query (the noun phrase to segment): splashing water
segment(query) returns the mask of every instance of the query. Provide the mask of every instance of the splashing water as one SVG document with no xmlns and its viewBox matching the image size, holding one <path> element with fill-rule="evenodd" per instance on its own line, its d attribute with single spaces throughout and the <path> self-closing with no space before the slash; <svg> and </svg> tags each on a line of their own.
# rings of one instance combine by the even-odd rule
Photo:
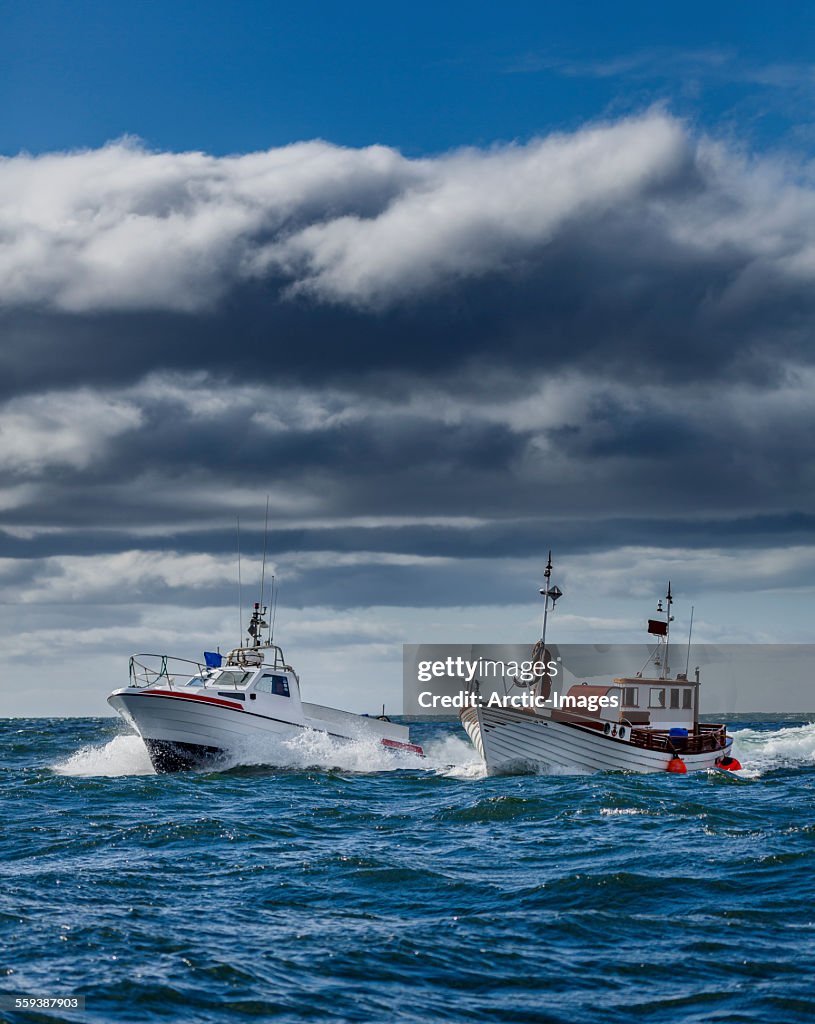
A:
<svg viewBox="0 0 815 1024">
<path fill-rule="evenodd" d="M 815 764 L 815 721 L 804 725 L 770 730 L 747 728 L 730 732 L 734 739 L 733 750 L 734 755 L 741 762 L 746 772 L 759 775 L 774 769 Z"/>
<path fill-rule="evenodd" d="M 85 745 L 66 759 L 53 765 L 53 770 L 59 774 L 69 776 L 91 776 L 108 777 L 155 774 L 145 746 L 141 738 L 135 735 L 118 735 L 104 745 Z"/>
<path fill-rule="evenodd" d="M 243 740 L 224 760 L 223 768 L 264 765 L 278 768 L 298 770 L 313 769 L 336 769 L 352 773 L 367 774 L 404 769 L 425 769 L 427 765 L 424 759 L 409 751 L 392 750 L 385 748 L 377 737 L 361 735 L 349 740 L 333 738 L 326 733 L 305 729 L 290 737 L 265 736 Z"/>
<path fill-rule="evenodd" d="M 476 752 L 467 741 L 451 735 L 427 743 L 424 758 L 412 752 L 384 748 L 376 737 L 360 736 L 352 740 L 340 740 L 318 731 L 304 730 L 291 737 L 269 736 L 246 740 L 217 764 L 218 771 L 242 767 L 266 766 L 286 770 L 337 770 L 360 774 L 370 774 L 400 770 L 431 771 L 459 778 L 480 778 L 486 773 Z M 51 766 L 58 774 L 71 776 L 106 777 L 155 774 L 143 742 L 137 735 L 118 735 L 105 744 L 84 746 L 69 757 Z"/>
<path fill-rule="evenodd" d="M 424 742 L 425 758 L 411 752 L 387 750 L 373 737 L 361 736 L 353 740 L 339 740 L 321 732 L 305 730 L 290 738 L 270 736 L 246 742 L 223 759 L 218 768 L 225 770 L 245 766 L 266 766 L 287 770 L 337 770 L 359 774 L 370 774 L 404 770 L 432 772 L 445 777 L 463 780 L 481 779 L 486 773 L 483 763 L 470 743 L 457 735 L 449 734 Z M 754 777 L 775 769 L 815 763 L 815 727 L 814 723 L 772 730 L 747 728 L 731 730 L 734 740 L 733 753 L 743 765 L 742 777 Z M 146 749 L 138 735 L 118 735 L 103 745 L 87 745 L 52 766 L 56 773 L 68 776 L 109 777 L 154 774 Z M 559 775 L 572 773 L 541 769 L 530 773 Z"/>
</svg>

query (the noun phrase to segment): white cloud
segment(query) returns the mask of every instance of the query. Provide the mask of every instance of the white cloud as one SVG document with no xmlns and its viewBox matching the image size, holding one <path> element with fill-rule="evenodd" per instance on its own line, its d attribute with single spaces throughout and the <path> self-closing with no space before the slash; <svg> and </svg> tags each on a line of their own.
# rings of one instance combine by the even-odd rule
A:
<svg viewBox="0 0 815 1024">
<path fill-rule="evenodd" d="M 109 442 L 121 434 L 139 427 L 143 417 L 138 407 L 129 401 L 101 395 L 86 389 L 49 393 L 12 400 L 0 409 L 0 468 L 40 472 L 46 467 L 66 465 L 76 468 L 85 468 L 106 449 Z"/>
<path fill-rule="evenodd" d="M 34 306 L 79 312 L 144 309 L 194 311 L 210 309 L 234 284 L 272 275 L 283 278 L 289 292 L 352 305 L 384 306 L 464 278 L 514 270 L 577 223 L 602 233 L 604 217 L 626 211 L 634 229 L 647 225 L 654 237 L 704 251 L 736 250 L 759 273 L 767 268 L 808 281 L 814 276 L 815 197 L 800 168 L 743 160 L 728 149 L 695 139 L 682 123 L 659 111 L 519 145 L 467 150 L 414 161 L 380 145 L 354 151 L 316 141 L 243 156 L 218 158 L 201 153 L 153 153 L 125 141 L 90 151 L 0 160 L 0 302 L 4 307 Z"/>
</svg>

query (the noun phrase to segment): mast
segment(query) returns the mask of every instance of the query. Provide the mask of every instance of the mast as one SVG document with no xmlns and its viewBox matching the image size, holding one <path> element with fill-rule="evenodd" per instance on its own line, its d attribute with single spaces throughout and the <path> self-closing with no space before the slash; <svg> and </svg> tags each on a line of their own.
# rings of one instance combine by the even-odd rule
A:
<svg viewBox="0 0 815 1024">
<path fill-rule="evenodd" d="M 689 669 L 689 662 L 691 646 L 694 612 L 694 606 L 692 606 L 691 611 L 688 638 L 685 674 L 686 680 Z"/>
<path fill-rule="evenodd" d="M 541 639 L 535 646 L 534 652 L 540 650 L 540 659 L 548 661 L 546 648 L 545 644 L 549 605 L 550 599 L 553 611 L 556 602 L 563 593 L 556 585 L 550 585 L 552 569 L 552 553 L 549 549 L 547 565 L 544 572 L 545 586 L 538 591 L 544 598 L 544 608 L 542 624 Z M 548 665 L 546 675 L 548 686 L 544 683 L 544 676 L 542 676 L 538 684 L 540 695 L 548 700 L 551 689 L 551 678 L 548 674 Z"/>
<path fill-rule="evenodd" d="M 544 597 L 544 608 L 542 624 L 542 630 L 541 641 L 545 649 L 545 643 L 547 622 L 549 601 L 549 582 L 551 577 L 552 567 L 552 553 L 550 548 L 548 555 L 548 559 L 546 567 L 544 571 L 545 583 L 544 588 L 539 591 Z"/>
<path fill-rule="evenodd" d="M 260 605 L 263 606 L 264 599 L 265 577 L 265 573 L 267 550 L 268 527 L 269 509 L 269 496 L 267 493 L 265 515 L 263 553 L 260 592 Z"/>
<path fill-rule="evenodd" d="M 238 586 L 239 622 L 239 644 L 243 644 L 242 607 L 242 592 L 241 569 L 240 531 L 240 518 L 238 515 L 237 520 L 237 564 Z"/>
<path fill-rule="evenodd" d="M 670 635 L 670 624 L 673 618 L 671 614 L 671 609 L 673 602 L 670 579 L 669 579 L 666 597 L 666 624 L 665 647 L 665 653 L 663 671 L 663 678 L 667 678 L 667 674 L 669 671 L 669 657 Z"/>
</svg>

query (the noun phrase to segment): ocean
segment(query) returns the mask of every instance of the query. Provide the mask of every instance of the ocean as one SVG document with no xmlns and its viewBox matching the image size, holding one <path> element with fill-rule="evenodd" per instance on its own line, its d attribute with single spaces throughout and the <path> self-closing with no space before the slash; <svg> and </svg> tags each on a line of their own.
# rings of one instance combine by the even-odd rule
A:
<svg viewBox="0 0 815 1024">
<path fill-rule="evenodd" d="M 178 1022 L 554 1022 L 809 1022 L 815 1018 L 815 731 L 808 717 L 730 716 L 736 755 L 746 767 L 740 776 L 523 775 L 485 778 L 462 731 L 451 722 L 414 725 L 428 760 L 392 756 L 364 743 L 342 747 L 308 734 L 223 770 L 155 776 L 139 740 L 113 718 L 0 721 L 0 993 L 85 998 L 84 1011 L 0 1011 L 3 1021 Z"/>
</svg>

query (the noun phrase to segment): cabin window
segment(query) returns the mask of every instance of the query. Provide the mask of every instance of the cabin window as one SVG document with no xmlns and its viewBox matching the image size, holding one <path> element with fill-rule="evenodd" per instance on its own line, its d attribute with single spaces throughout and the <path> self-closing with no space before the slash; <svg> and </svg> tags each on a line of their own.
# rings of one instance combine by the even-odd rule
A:
<svg viewBox="0 0 815 1024">
<path fill-rule="evenodd" d="M 665 708 L 665 696 L 666 692 L 664 688 L 650 688 L 649 708 Z"/>
<path fill-rule="evenodd" d="M 627 708 L 634 708 L 638 707 L 638 687 L 623 687 L 623 706 Z"/>
<path fill-rule="evenodd" d="M 679 709 L 680 705 L 680 690 L 677 688 L 672 688 L 670 698 L 670 705 L 671 709 Z"/>
<path fill-rule="evenodd" d="M 231 671 L 224 671 L 214 677 L 219 686 L 230 686 L 237 687 L 242 685 L 250 679 L 252 674 L 251 672 Z"/>
<path fill-rule="evenodd" d="M 687 710 L 692 709 L 693 705 L 692 691 L 689 689 L 685 689 L 683 692 L 683 709 Z"/>
<path fill-rule="evenodd" d="M 269 673 L 264 673 L 257 684 L 256 689 L 261 692 L 265 692 L 284 697 L 290 697 L 289 685 L 286 677 Z"/>
</svg>

